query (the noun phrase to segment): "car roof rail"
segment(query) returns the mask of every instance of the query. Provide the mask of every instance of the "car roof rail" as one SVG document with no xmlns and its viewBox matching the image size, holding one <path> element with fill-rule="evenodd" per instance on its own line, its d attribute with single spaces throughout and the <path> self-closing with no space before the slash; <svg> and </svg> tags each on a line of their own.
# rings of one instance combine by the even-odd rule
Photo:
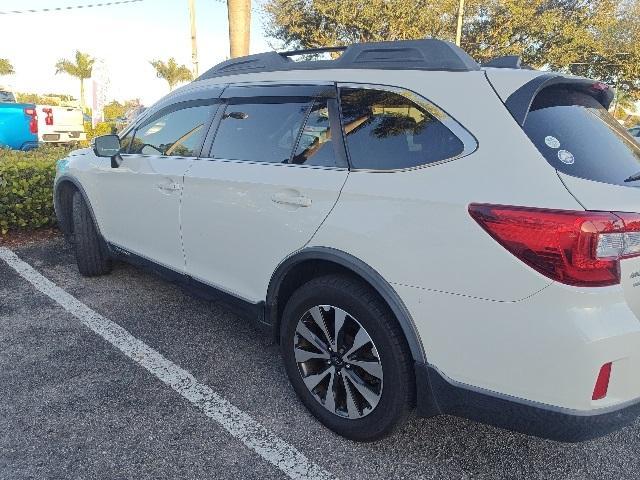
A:
<svg viewBox="0 0 640 480">
<path fill-rule="evenodd" d="M 479 70 L 480 66 L 462 49 L 450 42 L 434 39 L 424 39 L 420 40 L 412 40 L 359 43 L 347 46 L 317 48 L 284 52 L 269 52 L 230 59 L 215 66 L 196 79 L 201 80 L 236 74 L 296 70 L 347 69 L 419 70 L 463 72 Z M 338 58 L 329 60 L 315 60 L 293 61 L 290 57 L 300 55 L 315 55 L 330 52 L 343 52 Z"/>
</svg>

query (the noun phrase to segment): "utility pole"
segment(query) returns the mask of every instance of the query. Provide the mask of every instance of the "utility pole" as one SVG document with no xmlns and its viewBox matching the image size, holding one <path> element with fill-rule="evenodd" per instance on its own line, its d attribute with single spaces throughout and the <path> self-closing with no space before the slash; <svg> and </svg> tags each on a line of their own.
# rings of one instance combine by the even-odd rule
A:
<svg viewBox="0 0 640 480">
<path fill-rule="evenodd" d="M 251 8 L 251 0 L 227 0 L 228 10 L 229 31 L 230 53 L 231 58 L 248 55 L 249 54 L 250 34 Z"/>
<path fill-rule="evenodd" d="M 456 46 L 460 46 L 461 44 L 462 30 L 463 25 L 464 9 L 465 0 L 460 0 L 459 5 L 457 21 Z"/>
<path fill-rule="evenodd" d="M 196 19 L 195 4 L 195 0 L 188 0 L 189 4 L 190 17 L 191 39 L 192 60 L 193 66 L 193 70 L 194 78 L 197 78 L 199 75 L 198 56 L 197 51 L 196 28 Z"/>
</svg>

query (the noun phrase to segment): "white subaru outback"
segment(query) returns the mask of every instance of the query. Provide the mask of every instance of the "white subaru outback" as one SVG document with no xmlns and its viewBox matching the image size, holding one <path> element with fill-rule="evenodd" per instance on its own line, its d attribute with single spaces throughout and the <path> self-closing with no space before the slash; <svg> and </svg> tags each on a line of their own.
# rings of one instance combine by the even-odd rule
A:
<svg viewBox="0 0 640 480">
<path fill-rule="evenodd" d="M 294 62 L 290 57 L 319 51 L 271 52 L 227 61 L 162 99 L 118 136 L 98 137 L 91 149 L 78 150 L 59 162 L 55 186 L 55 204 L 59 224 L 74 247 L 81 275 L 108 274 L 115 258 L 149 267 L 209 298 L 221 299 L 278 341 L 291 384 L 303 403 L 327 427 L 348 438 L 365 441 L 387 436 L 415 407 L 422 416 L 452 414 L 564 442 L 593 438 L 632 422 L 640 412 L 640 213 L 640 145 L 606 112 L 613 95 L 607 85 L 581 78 L 520 68 L 515 58 L 500 58 L 482 67 L 453 44 L 435 40 L 356 44 L 343 49 L 338 59 Z"/>
</svg>

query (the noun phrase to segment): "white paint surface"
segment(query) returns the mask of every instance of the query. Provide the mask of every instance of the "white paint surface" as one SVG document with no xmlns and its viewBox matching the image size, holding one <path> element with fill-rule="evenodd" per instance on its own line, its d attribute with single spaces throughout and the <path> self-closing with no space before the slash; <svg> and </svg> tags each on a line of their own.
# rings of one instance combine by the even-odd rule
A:
<svg viewBox="0 0 640 480">
<path fill-rule="evenodd" d="M 292 479 L 329 479 L 334 477 L 317 465 L 296 449 L 275 435 L 269 432 L 266 428 L 205 385 L 198 382 L 194 376 L 169 360 L 121 327 L 93 310 L 43 276 L 9 249 L 0 246 L 0 258 L 4 261 L 38 290 L 48 296 L 92 331 L 99 335 L 131 359 L 169 386 L 219 424 L 228 432 Z"/>
</svg>

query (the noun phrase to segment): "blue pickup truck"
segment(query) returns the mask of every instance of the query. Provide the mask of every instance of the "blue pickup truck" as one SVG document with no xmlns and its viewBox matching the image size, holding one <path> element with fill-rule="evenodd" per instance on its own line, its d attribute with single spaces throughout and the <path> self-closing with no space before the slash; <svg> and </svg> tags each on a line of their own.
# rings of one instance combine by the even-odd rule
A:
<svg viewBox="0 0 640 480">
<path fill-rule="evenodd" d="M 0 148 L 8 148 L 18 150 L 29 150 L 38 147 L 38 123 L 36 107 L 34 104 L 15 103 L 15 98 L 11 92 L 0 90 Z"/>
</svg>

